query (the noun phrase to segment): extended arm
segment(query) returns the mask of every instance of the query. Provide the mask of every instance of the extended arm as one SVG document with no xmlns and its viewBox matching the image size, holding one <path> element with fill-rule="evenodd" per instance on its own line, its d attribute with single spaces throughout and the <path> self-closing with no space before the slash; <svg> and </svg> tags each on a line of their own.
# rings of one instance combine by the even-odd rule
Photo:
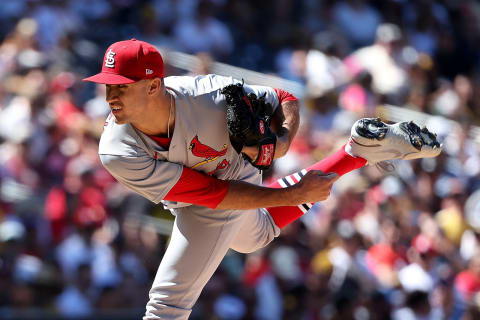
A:
<svg viewBox="0 0 480 320">
<path fill-rule="evenodd" d="M 338 176 L 335 174 L 324 175 L 321 171 L 313 170 L 307 173 L 300 182 L 291 187 L 279 189 L 259 186 L 245 182 L 229 180 L 225 181 L 211 177 L 189 168 L 184 167 L 181 177 L 164 198 L 165 200 L 190 203 L 205 206 L 214 209 L 233 209 L 235 210 L 294 205 L 312 202 L 323 201 L 329 196 L 331 187 Z"/>
<path fill-rule="evenodd" d="M 311 170 L 295 185 L 282 189 L 268 188 L 238 181 L 222 180 L 174 163 L 164 162 L 159 162 L 147 157 L 128 157 L 101 155 L 102 162 L 106 169 L 120 182 L 139 194 L 156 203 L 162 200 L 190 203 L 216 209 L 231 209 L 235 210 L 282 206 L 316 202 L 325 200 L 329 195 L 332 184 L 339 177 L 335 174 L 326 175 L 317 170 Z"/>
<path fill-rule="evenodd" d="M 277 189 L 259 186 L 239 181 L 229 181 L 228 191 L 224 198 L 215 209 L 250 209 L 271 207 L 284 206 L 289 206 L 326 200 L 330 194 L 331 187 L 338 178 L 337 174 L 333 173 L 325 175 L 320 171 L 312 170 L 305 175 L 300 182 L 292 186 L 285 188 Z"/>
</svg>

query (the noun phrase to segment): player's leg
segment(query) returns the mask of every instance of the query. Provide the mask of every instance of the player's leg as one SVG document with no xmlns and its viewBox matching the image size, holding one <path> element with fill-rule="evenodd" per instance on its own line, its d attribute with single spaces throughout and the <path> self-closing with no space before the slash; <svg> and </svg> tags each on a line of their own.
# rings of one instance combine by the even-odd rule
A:
<svg viewBox="0 0 480 320">
<path fill-rule="evenodd" d="M 441 151 L 441 147 L 436 140 L 436 136 L 425 129 L 421 129 L 413 123 L 401 123 L 393 125 L 388 125 L 377 119 L 361 119 L 353 125 L 349 143 L 328 157 L 301 171 L 280 179 L 269 186 L 276 188 L 286 187 L 298 182 L 305 173 L 310 170 L 321 170 L 326 173 L 334 172 L 341 176 L 364 166 L 368 163 L 373 164 L 386 160 L 399 159 L 410 159 L 437 156 Z M 313 204 L 304 204 L 297 206 L 288 206 L 259 209 L 255 215 L 247 215 L 243 217 L 240 230 L 232 243 L 232 249 L 244 253 L 252 252 L 267 245 L 273 238 L 279 234 L 280 229 L 299 218 L 311 208 Z"/>
<path fill-rule="evenodd" d="M 441 145 L 436 141 L 436 136 L 425 128 L 421 129 L 412 122 L 405 122 L 389 125 L 375 118 L 365 118 L 357 121 L 352 128 L 349 143 L 338 151 L 308 168 L 278 180 L 268 187 L 275 187 L 273 188 L 287 187 L 297 183 L 308 170 L 320 170 L 326 173 L 334 172 L 341 176 L 349 172 L 362 167 L 368 163 L 375 164 L 384 161 L 398 159 L 410 159 L 434 157 L 441 153 Z M 266 208 L 278 227 L 282 228 L 299 218 L 311 208 L 313 204 L 303 204 L 298 206 L 278 207 Z"/>
<path fill-rule="evenodd" d="M 231 249 L 241 253 L 250 253 L 266 246 L 276 237 L 280 234 L 280 228 L 275 223 L 273 219 L 266 209 L 262 208 L 256 210 L 256 213 L 242 215 L 242 221 L 239 225 L 239 230 L 231 244 Z"/>
<path fill-rule="evenodd" d="M 170 242 L 165 254 L 162 260 L 151 288 L 146 313 L 144 320 L 161 319 L 187 319 L 203 288 L 214 272 L 230 247 L 230 244 L 238 231 L 239 220 L 241 216 L 250 213 L 230 211 L 215 211 L 214 215 L 211 210 L 206 208 L 192 207 L 178 209 Z"/>
<path fill-rule="evenodd" d="M 308 209 L 312 207 L 312 204 L 304 204 L 297 206 L 286 206 L 263 209 L 259 209 L 255 215 L 245 215 L 242 220 L 242 224 L 236 238 L 232 243 L 232 249 L 242 253 L 247 253 L 255 251 L 265 246 L 272 241 L 275 236 L 278 236 L 280 229 L 302 216 Z M 321 170 L 326 173 L 334 172 L 340 175 L 342 175 L 366 165 L 366 159 L 351 156 L 345 152 L 344 147 L 333 154 L 308 168 L 301 171 L 278 180 L 268 187 L 281 188 L 297 183 L 305 173 L 310 170 Z"/>
<path fill-rule="evenodd" d="M 366 165 L 367 161 L 360 157 L 354 157 L 348 154 L 345 150 L 345 145 L 336 152 L 324 159 L 307 168 L 278 180 L 268 186 L 274 188 L 284 188 L 292 185 L 298 182 L 309 170 L 320 170 L 326 173 L 336 173 L 340 176 L 362 167 Z M 296 206 L 287 206 L 266 208 L 267 210 L 279 228 L 282 228 L 296 220 L 309 210 L 314 205 L 311 203 L 307 203 Z"/>
</svg>

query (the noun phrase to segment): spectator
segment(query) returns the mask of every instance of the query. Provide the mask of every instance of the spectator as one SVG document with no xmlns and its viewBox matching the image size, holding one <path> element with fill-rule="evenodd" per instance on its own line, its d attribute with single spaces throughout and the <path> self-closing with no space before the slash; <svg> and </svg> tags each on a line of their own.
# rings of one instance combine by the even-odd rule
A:
<svg viewBox="0 0 480 320">
<path fill-rule="evenodd" d="M 356 74 L 360 71 L 365 70 L 369 72 L 373 78 L 373 88 L 375 92 L 384 97 L 384 101 L 392 103 L 400 104 L 404 103 L 408 82 L 405 69 L 399 61 L 395 61 L 401 48 L 400 43 L 402 36 L 401 30 L 398 26 L 391 24 L 382 24 L 377 28 L 375 44 L 361 48 L 354 52 L 346 59 L 345 63 L 352 74 Z"/>
<path fill-rule="evenodd" d="M 70 317 L 87 317 L 93 313 L 92 301 L 94 297 L 94 292 L 91 286 L 91 272 L 89 264 L 80 264 L 76 273 L 77 276 L 72 280 L 72 284 L 67 286 L 57 298 L 56 305 L 60 314 Z"/>
<path fill-rule="evenodd" d="M 212 11 L 213 6 L 210 0 L 201 0 L 198 4 L 195 16 L 192 20 L 186 19 L 178 21 L 174 29 L 174 36 L 177 42 L 179 49 L 190 53 L 207 52 L 218 58 L 225 57 L 233 51 L 234 44 L 229 29 L 220 21 L 213 17 Z"/>
<path fill-rule="evenodd" d="M 381 22 L 381 17 L 378 11 L 374 7 L 370 6 L 368 2 L 364 0 L 347 0 L 338 2 L 333 9 L 333 23 L 345 34 L 351 45 L 354 49 L 371 45 L 374 41 L 377 28 Z"/>
</svg>

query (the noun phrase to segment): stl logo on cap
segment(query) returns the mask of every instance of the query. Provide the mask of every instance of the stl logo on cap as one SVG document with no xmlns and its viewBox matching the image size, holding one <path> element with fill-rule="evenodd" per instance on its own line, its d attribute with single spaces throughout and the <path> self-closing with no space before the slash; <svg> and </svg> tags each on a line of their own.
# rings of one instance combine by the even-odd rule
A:
<svg viewBox="0 0 480 320">
<path fill-rule="evenodd" d="M 101 72 L 92 76 L 82 79 L 85 81 L 114 85 L 132 83 L 145 79 L 152 79 L 156 77 L 164 78 L 164 64 L 160 52 L 152 44 L 134 39 L 115 42 L 110 45 L 105 53 Z"/>
<path fill-rule="evenodd" d="M 115 61 L 114 57 L 116 53 L 111 50 L 113 49 L 111 49 L 107 52 L 105 62 L 105 67 L 112 68 L 114 68 L 115 62 Z"/>
</svg>

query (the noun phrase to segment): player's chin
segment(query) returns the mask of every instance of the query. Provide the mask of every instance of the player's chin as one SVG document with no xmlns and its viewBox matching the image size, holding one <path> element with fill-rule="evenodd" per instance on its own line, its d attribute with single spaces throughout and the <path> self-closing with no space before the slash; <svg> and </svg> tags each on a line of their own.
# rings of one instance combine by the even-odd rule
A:
<svg viewBox="0 0 480 320">
<path fill-rule="evenodd" d="M 127 121 L 121 117 L 120 117 L 116 115 L 114 115 L 116 125 L 117 124 L 123 124 L 127 123 Z"/>
</svg>

